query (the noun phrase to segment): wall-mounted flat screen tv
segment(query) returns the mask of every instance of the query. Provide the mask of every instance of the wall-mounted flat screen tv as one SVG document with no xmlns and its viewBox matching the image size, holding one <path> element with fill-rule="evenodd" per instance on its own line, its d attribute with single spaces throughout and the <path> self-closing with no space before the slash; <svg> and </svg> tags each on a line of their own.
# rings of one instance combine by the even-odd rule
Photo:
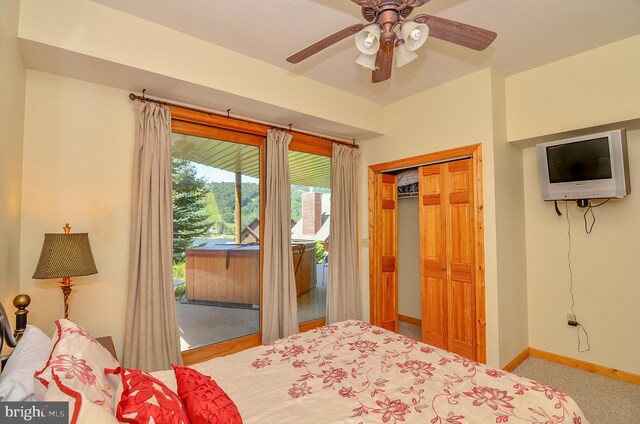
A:
<svg viewBox="0 0 640 424">
<path fill-rule="evenodd" d="M 626 136 L 625 129 L 544 143 L 536 145 L 541 190 L 544 201 L 607 198 L 619 198 L 627 196 L 631 190 L 629 176 Z"/>
</svg>

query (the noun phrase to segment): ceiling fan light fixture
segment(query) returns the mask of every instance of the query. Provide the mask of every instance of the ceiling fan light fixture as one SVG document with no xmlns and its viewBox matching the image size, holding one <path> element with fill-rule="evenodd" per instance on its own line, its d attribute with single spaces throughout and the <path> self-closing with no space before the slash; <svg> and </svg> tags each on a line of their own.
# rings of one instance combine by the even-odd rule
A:
<svg viewBox="0 0 640 424">
<path fill-rule="evenodd" d="M 372 70 L 376 70 L 376 55 L 360 54 L 356 60 L 354 62 L 368 69 Z"/>
<path fill-rule="evenodd" d="M 428 37 L 429 33 L 429 29 L 428 25 L 419 23 L 412 21 L 408 21 L 403 24 L 400 30 L 402 37 L 405 41 L 406 48 L 411 51 L 417 50 L 420 47 L 425 43 Z"/>
<path fill-rule="evenodd" d="M 380 46 L 380 27 L 377 25 L 369 25 L 357 33 L 355 37 L 355 43 L 358 49 L 362 54 L 367 55 L 372 55 L 376 54 Z"/>
<path fill-rule="evenodd" d="M 419 56 L 413 51 L 408 49 L 405 42 L 400 44 L 395 47 L 396 67 L 399 68 L 409 63 Z"/>
</svg>

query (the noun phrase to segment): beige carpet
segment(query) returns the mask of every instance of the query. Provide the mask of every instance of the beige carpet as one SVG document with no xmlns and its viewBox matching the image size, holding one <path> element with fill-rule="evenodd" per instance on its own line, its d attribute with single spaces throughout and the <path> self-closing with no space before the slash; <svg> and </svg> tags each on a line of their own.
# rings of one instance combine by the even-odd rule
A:
<svg viewBox="0 0 640 424">
<path fill-rule="evenodd" d="M 418 340 L 422 340 L 421 327 L 418 325 L 413 324 L 401 321 L 399 321 L 398 329 L 398 333 L 405 336 Z"/>
<path fill-rule="evenodd" d="M 590 424 L 640 424 L 640 386 L 601 376 L 584 371 L 535 358 L 530 357 L 514 370 L 513 373 L 547 384 L 563 391 L 573 398 L 583 411 Z"/>
</svg>

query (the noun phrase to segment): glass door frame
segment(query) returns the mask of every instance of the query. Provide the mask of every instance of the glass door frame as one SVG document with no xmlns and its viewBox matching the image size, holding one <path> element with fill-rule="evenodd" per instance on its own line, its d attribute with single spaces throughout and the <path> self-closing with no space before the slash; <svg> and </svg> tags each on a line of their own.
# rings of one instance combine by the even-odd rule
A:
<svg viewBox="0 0 640 424">
<path fill-rule="evenodd" d="M 170 105 L 172 116 L 172 132 L 177 133 L 255 146 L 260 149 L 260 221 L 264 223 L 264 218 L 266 195 L 265 185 L 261 182 L 265 181 L 266 149 L 266 132 L 274 127 L 266 125 Z M 225 341 L 199 347 L 182 352 L 183 361 L 187 365 L 197 363 L 214 357 L 223 356 L 261 345 L 262 341 L 262 315 L 263 293 L 262 275 L 264 256 L 263 248 L 260 248 L 260 307 L 259 332 Z M 331 157 L 333 144 L 329 139 L 291 131 L 286 132 L 292 135 L 292 140 L 289 145 L 289 150 Z M 325 325 L 325 317 L 299 324 L 299 331 L 303 332 Z M 259 227 L 260 240 L 264 237 L 263 225 Z"/>
<path fill-rule="evenodd" d="M 260 163 L 260 209 L 259 216 L 260 222 L 264 222 L 265 203 L 265 188 L 263 183 L 265 175 L 265 138 L 257 135 L 249 134 L 190 122 L 186 122 L 172 119 L 172 132 L 181 134 L 194 136 L 259 147 Z M 228 340 L 194 348 L 182 352 L 183 362 L 188 365 L 196 363 L 217 356 L 222 356 L 260 345 L 262 340 L 262 322 L 261 317 L 263 293 L 262 286 L 263 249 L 260 244 L 259 255 L 260 278 L 259 282 L 260 302 L 259 331 L 250 335 L 242 336 Z M 259 232 L 260 240 L 264 239 L 263 226 L 260 226 Z"/>
<path fill-rule="evenodd" d="M 332 142 L 323 139 L 324 143 L 320 143 L 316 142 L 312 144 L 307 142 L 304 140 L 299 140 L 293 139 L 289 145 L 289 151 L 296 151 L 311 154 L 325 156 L 331 158 L 332 154 Z M 300 332 L 304 332 L 319 327 L 324 326 L 326 322 L 326 312 L 324 317 L 301 323 L 299 325 Z"/>
</svg>

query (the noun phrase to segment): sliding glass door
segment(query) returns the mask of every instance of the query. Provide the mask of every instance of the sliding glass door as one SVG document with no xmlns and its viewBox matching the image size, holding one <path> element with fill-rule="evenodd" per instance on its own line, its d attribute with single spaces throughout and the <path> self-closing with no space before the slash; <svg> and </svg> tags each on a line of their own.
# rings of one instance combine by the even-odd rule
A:
<svg viewBox="0 0 640 424">
<path fill-rule="evenodd" d="M 181 341 L 181 349 L 185 351 L 260 333 L 261 276 L 260 225 L 262 212 L 261 161 L 261 140 L 257 137 L 234 141 L 174 133 L 172 141 L 174 251 L 173 279 Z"/>
<path fill-rule="evenodd" d="M 326 285 L 329 255 L 329 234 L 331 197 L 330 182 L 331 160 L 328 156 L 291 150 L 289 154 L 289 161 L 291 184 L 291 219 L 292 225 L 291 234 L 296 285 L 298 313 L 298 320 L 301 324 L 325 318 L 326 310 Z"/>
</svg>

